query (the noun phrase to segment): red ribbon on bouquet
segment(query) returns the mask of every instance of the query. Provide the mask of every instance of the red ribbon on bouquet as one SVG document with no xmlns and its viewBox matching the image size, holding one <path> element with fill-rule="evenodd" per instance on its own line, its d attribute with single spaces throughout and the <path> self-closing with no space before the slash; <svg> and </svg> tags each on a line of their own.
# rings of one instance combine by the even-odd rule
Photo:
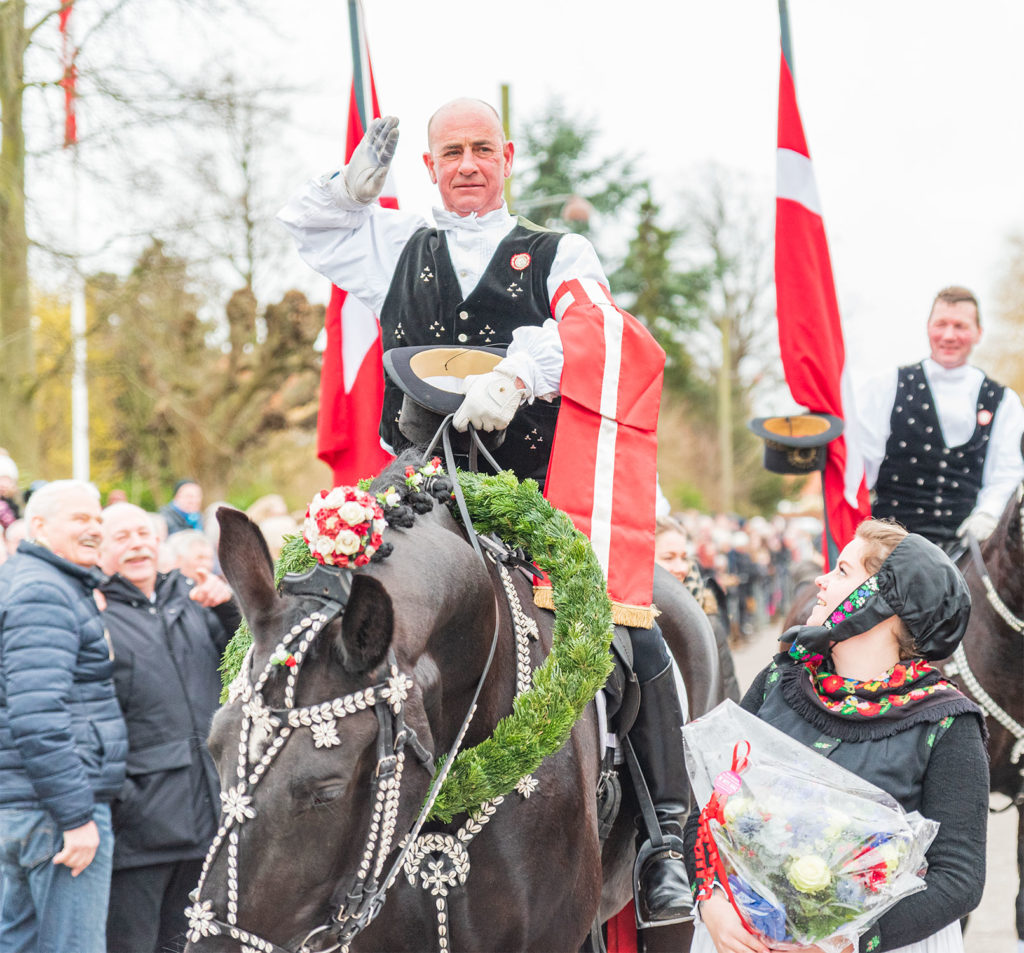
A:
<svg viewBox="0 0 1024 953">
<path fill-rule="evenodd" d="M 723 888 L 730 903 L 739 915 L 744 927 L 749 933 L 756 935 L 754 930 L 749 926 L 734 898 L 725 868 L 710 828 L 711 819 L 724 824 L 724 806 L 729 797 L 739 791 L 741 784 L 740 776 L 748 765 L 748 756 L 751 750 L 750 742 L 744 741 L 734 745 L 731 769 L 720 773 L 715 781 L 713 793 L 699 815 L 698 837 L 695 849 L 697 879 L 700 886 L 695 896 L 697 902 L 710 898 L 716 883 Z M 747 751 L 741 756 L 739 751 L 744 745 Z"/>
</svg>

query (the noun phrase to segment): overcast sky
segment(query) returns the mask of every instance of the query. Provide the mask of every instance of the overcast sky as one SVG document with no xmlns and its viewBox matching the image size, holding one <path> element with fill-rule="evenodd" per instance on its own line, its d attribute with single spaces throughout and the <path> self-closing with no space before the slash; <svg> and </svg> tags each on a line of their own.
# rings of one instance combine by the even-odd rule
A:
<svg viewBox="0 0 1024 953">
<path fill-rule="evenodd" d="M 1009 235 L 1024 231 L 1024 56 L 1024 3 L 1011 0 L 789 0 L 797 92 L 820 192 L 851 364 L 854 370 L 919 359 L 925 352 L 924 324 L 934 292 L 950 283 L 966 284 L 981 298 L 983 320 L 995 318 L 998 282 L 1007 265 Z M 394 167 L 401 204 L 428 213 L 436 195 L 421 164 L 426 120 L 437 105 L 459 95 L 477 96 L 499 106 L 501 84 L 510 84 L 512 123 L 537 117 L 555 95 L 601 128 L 600 153 L 638 153 L 663 205 L 699 185 L 700 170 L 711 161 L 743 173 L 773 220 L 779 42 L 776 0 L 628 1 L 510 0 L 502 3 L 401 0 L 364 0 L 365 20 L 382 109 L 400 117 L 403 131 Z M 282 198 L 304 178 L 341 164 L 351 70 L 346 0 L 305 0 L 300 4 L 274 4 L 272 38 L 260 27 L 261 63 L 282 80 L 306 91 L 297 101 L 282 177 Z M 326 288 L 293 260 L 301 284 L 325 301 Z M 239 26 L 236 49 L 246 51 L 247 33 Z"/>
</svg>

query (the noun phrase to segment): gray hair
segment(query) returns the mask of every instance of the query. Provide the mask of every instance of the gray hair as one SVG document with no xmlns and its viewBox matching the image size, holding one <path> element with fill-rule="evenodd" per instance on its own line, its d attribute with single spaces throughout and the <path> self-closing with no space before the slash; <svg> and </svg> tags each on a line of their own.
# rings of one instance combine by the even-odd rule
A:
<svg viewBox="0 0 1024 953">
<path fill-rule="evenodd" d="M 49 482 L 32 493 L 25 507 L 24 518 L 29 524 L 35 518 L 49 519 L 56 514 L 69 494 L 76 491 L 87 493 L 99 501 L 101 496 L 98 490 L 91 482 L 75 479 L 64 479 Z"/>
<path fill-rule="evenodd" d="M 212 542 L 202 531 L 189 529 L 178 531 L 168 536 L 164 544 L 168 553 L 176 559 L 183 558 L 192 552 L 200 545 L 212 550 L 214 549 Z"/>
</svg>

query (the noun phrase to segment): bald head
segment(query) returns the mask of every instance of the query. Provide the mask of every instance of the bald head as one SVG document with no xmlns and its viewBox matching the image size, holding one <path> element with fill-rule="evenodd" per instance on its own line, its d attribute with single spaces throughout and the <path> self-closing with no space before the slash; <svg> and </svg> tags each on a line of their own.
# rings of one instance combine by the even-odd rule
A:
<svg viewBox="0 0 1024 953">
<path fill-rule="evenodd" d="M 113 504 L 103 511 L 103 537 L 100 562 L 101 567 L 108 575 L 119 574 L 133 584 L 148 597 L 154 593 L 157 574 L 157 553 L 158 545 L 150 516 L 145 510 L 133 504 L 125 502 Z"/>
<path fill-rule="evenodd" d="M 435 126 L 439 122 L 454 116 L 460 120 L 472 116 L 486 123 L 492 123 L 501 143 L 504 143 L 504 134 L 502 122 L 499 114 L 491 105 L 482 100 L 466 97 L 462 97 L 451 100 L 439 107 L 428 121 L 427 128 L 428 148 L 433 149 L 434 143 L 433 138 Z"/>
</svg>

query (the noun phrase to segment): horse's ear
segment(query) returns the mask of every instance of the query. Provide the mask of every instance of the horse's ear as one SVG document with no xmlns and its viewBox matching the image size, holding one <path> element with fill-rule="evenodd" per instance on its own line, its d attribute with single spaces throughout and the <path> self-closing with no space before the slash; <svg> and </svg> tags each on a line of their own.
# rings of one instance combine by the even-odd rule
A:
<svg viewBox="0 0 1024 953">
<path fill-rule="evenodd" d="M 392 640 L 394 624 L 394 615 L 392 601 L 383 585 L 374 577 L 356 573 L 353 581 L 351 593 L 342 618 L 341 632 L 335 641 L 346 671 L 352 674 L 360 674 L 376 666 L 383 660 Z"/>
<path fill-rule="evenodd" d="M 226 577 L 234 592 L 244 616 L 251 620 L 258 613 L 268 611 L 274 604 L 277 598 L 273 575 L 273 563 L 265 538 L 258 528 L 243 512 L 227 507 L 220 507 L 216 513 L 220 528 L 218 551 L 220 563 Z"/>
</svg>

